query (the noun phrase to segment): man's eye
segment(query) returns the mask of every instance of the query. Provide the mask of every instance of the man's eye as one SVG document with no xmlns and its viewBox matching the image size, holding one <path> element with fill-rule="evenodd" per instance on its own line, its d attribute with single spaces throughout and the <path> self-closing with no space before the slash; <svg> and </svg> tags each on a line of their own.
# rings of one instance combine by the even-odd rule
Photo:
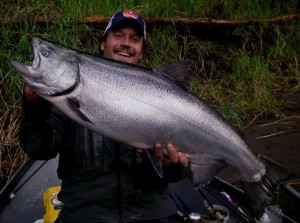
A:
<svg viewBox="0 0 300 223">
<path fill-rule="evenodd" d="M 122 34 L 115 34 L 115 37 L 120 38 L 122 37 Z"/>
<path fill-rule="evenodd" d="M 140 42 L 141 38 L 139 37 L 134 37 L 133 36 L 132 41 L 136 43 Z"/>
</svg>

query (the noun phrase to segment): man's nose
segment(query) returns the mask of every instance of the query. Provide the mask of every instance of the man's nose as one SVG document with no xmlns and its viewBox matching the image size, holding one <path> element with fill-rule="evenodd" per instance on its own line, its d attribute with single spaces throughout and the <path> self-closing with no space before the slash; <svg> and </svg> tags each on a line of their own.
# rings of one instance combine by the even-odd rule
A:
<svg viewBox="0 0 300 223">
<path fill-rule="evenodd" d="M 129 47 L 130 47 L 130 38 L 126 36 L 127 37 L 123 38 L 122 46 L 123 45 Z"/>
</svg>

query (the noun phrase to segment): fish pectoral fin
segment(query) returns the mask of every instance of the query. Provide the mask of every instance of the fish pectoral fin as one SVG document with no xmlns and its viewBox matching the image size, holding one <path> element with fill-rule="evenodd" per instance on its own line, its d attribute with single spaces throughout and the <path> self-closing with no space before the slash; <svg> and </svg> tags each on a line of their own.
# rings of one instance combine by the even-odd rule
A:
<svg viewBox="0 0 300 223">
<path fill-rule="evenodd" d="M 161 161 L 155 154 L 153 149 L 145 149 L 147 155 L 153 167 L 157 174 L 160 178 L 163 178 L 162 166 L 162 162 Z"/>
<path fill-rule="evenodd" d="M 90 123 L 93 123 L 87 116 L 80 111 L 80 105 L 79 101 L 75 98 L 67 98 L 67 101 L 69 106 L 73 112 L 83 120 Z"/>
<path fill-rule="evenodd" d="M 218 161 L 218 162 L 209 163 L 201 164 L 191 164 L 191 168 L 193 180 L 193 184 L 196 186 L 206 184 L 212 180 L 220 171 L 226 167 L 227 167 L 227 164 L 226 163 L 222 161 Z"/>
</svg>

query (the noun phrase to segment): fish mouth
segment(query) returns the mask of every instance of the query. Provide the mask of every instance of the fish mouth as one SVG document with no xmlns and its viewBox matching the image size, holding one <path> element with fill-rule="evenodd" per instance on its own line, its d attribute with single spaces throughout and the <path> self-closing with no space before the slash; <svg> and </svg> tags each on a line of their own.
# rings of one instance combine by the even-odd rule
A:
<svg viewBox="0 0 300 223">
<path fill-rule="evenodd" d="M 34 45 L 32 46 L 34 53 L 34 59 L 31 66 L 32 70 L 37 70 L 39 68 L 41 61 L 40 55 L 36 47 Z"/>
<path fill-rule="evenodd" d="M 34 58 L 31 66 L 32 70 L 37 70 L 40 66 L 41 62 L 41 58 L 40 53 L 37 46 L 38 46 L 40 42 L 38 41 L 40 40 L 32 36 L 31 35 L 29 39 L 32 47 Z"/>
<path fill-rule="evenodd" d="M 41 62 L 41 59 L 37 48 L 35 45 L 37 44 L 36 40 L 37 42 L 36 38 L 32 37 L 30 37 L 30 42 L 32 46 L 34 57 L 34 58 L 31 65 L 21 63 L 16 60 L 10 60 L 10 63 L 21 73 L 29 78 L 37 78 L 37 74 L 36 71 L 39 67 Z"/>
<path fill-rule="evenodd" d="M 32 69 L 32 66 L 25 64 L 19 62 L 15 60 L 10 60 L 10 62 L 16 69 L 17 70 L 25 76 L 27 76 L 29 78 L 36 78 L 36 75 L 35 70 Z"/>
</svg>

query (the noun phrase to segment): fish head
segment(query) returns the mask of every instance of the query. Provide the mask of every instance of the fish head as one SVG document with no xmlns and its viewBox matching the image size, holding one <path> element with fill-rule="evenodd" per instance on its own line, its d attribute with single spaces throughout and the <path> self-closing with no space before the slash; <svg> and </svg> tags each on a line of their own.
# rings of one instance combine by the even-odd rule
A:
<svg viewBox="0 0 300 223">
<path fill-rule="evenodd" d="M 60 95 L 73 89 L 74 89 L 78 82 L 79 76 L 79 60 L 76 55 L 76 51 L 69 49 L 63 47 L 36 37 L 31 37 L 30 40 L 33 49 L 34 57 L 33 61 L 31 65 L 21 63 L 15 60 L 10 60 L 11 63 L 22 75 L 26 84 L 40 95 L 43 96 L 47 96 Z"/>
</svg>

